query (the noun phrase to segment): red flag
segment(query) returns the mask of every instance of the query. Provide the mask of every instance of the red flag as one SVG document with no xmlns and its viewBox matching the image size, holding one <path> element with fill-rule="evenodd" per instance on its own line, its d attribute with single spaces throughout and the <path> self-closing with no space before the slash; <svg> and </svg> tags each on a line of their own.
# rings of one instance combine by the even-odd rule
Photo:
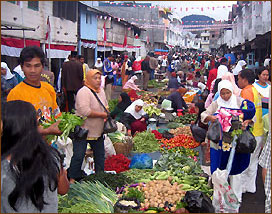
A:
<svg viewBox="0 0 272 214">
<path fill-rule="evenodd" d="M 201 11 L 203 11 L 203 7 L 201 7 Z"/>
<path fill-rule="evenodd" d="M 47 22 L 47 28 L 46 37 L 46 41 L 48 39 L 50 35 L 51 29 L 49 18 L 49 17 L 48 15 Z"/>
<path fill-rule="evenodd" d="M 148 45 L 149 43 L 149 36 L 147 34 L 146 41 Z"/>
<path fill-rule="evenodd" d="M 139 37 L 137 33 L 135 36 L 135 39 L 138 39 Z"/>
<path fill-rule="evenodd" d="M 127 45 L 127 34 L 125 32 L 124 42 L 123 43 L 123 47 L 126 47 Z"/>
<path fill-rule="evenodd" d="M 188 8 L 186 6 L 186 11 L 188 11 Z"/>
<path fill-rule="evenodd" d="M 105 42 L 107 40 L 106 33 L 106 22 L 104 22 L 103 31 L 103 41 Z"/>
</svg>

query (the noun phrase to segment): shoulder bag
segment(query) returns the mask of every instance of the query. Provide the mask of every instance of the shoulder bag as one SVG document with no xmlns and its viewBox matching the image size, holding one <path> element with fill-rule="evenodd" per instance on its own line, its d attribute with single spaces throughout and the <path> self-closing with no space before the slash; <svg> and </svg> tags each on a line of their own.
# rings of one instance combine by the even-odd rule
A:
<svg viewBox="0 0 272 214">
<path fill-rule="evenodd" d="M 115 120 L 111 118 L 109 111 L 107 110 L 97 95 L 93 90 L 91 90 L 94 95 L 100 104 L 104 109 L 106 112 L 108 116 L 108 117 L 104 124 L 104 132 L 105 134 L 110 133 L 117 131 L 117 124 Z"/>
</svg>

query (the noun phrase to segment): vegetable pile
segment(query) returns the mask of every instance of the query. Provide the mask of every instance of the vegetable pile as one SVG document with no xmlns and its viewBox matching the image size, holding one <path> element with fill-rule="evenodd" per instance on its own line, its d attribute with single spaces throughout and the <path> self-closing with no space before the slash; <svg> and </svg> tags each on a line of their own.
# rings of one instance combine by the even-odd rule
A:
<svg viewBox="0 0 272 214">
<path fill-rule="evenodd" d="M 110 133 L 107 134 L 110 139 L 111 140 L 113 144 L 119 142 L 123 142 L 125 138 L 125 134 L 121 133 L 123 132 L 117 131 L 116 132 Z"/>
<path fill-rule="evenodd" d="M 186 126 L 182 127 L 177 127 L 179 128 L 169 130 L 170 133 L 176 136 L 182 134 L 190 136 L 192 136 L 192 132 L 191 131 L 190 126 Z"/>
<path fill-rule="evenodd" d="M 63 196 L 59 196 L 58 209 L 58 213 L 112 213 L 114 210 L 113 205 L 117 202 L 118 198 L 115 192 L 104 186 L 104 185 L 97 181 L 96 183 L 88 182 L 77 183 L 70 185 L 69 193 Z"/>
<path fill-rule="evenodd" d="M 175 122 L 185 124 L 183 125 L 190 124 L 193 120 L 194 122 L 197 118 L 197 114 L 190 114 L 188 113 L 183 116 L 178 117 L 174 120 Z"/>
<path fill-rule="evenodd" d="M 102 172 L 97 172 L 99 173 L 92 174 L 88 176 L 84 177 L 82 181 L 89 181 L 91 182 L 98 181 L 105 185 L 106 187 L 110 187 L 111 189 L 116 191 L 117 189 L 122 187 L 126 185 L 135 182 L 129 177 L 125 175 L 127 174 L 122 173 L 114 174 Z"/>
<path fill-rule="evenodd" d="M 152 132 L 155 136 L 155 138 L 159 140 L 163 138 L 163 135 L 159 132 L 156 130 L 152 130 Z"/>
<path fill-rule="evenodd" d="M 180 127 L 184 127 L 184 125 L 182 123 L 178 122 L 170 122 L 167 124 L 167 128 L 170 129 L 175 129 Z"/>
<path fill-rule="evenodd" d="M 180 134 L 171 139 L 167 140 L 168 139 L 162 139 L 161 142 L 161 146 L 159 146 L 163 149 L 171 149 L 177 147 L 191 148 L 192 149 L 198 147 L 200 144 L 197 142 L 196 142 L 192 136 L 184 135 L 185 134 Z"/>
<path fill-rule="evenodd" d="M 154 134 L 148 131 L 144 131 L 144 132 L 137 133 L 133 139 L 134 144 L 133 149 L 133 151 L 140 153 L 149 153 L 157 151 L 159 151 L 160 147 L 160 146 Z"/>
<path fill-rule="evenodd" d="M 116 173 L 119 173 L 125 171 L 129 169 L 129 167 L 131 160 L 130 160 L 122 154 L 116 154 L 118 155 L 113 155 L 109 157 L 105 160 L 105 170 L 108 171 L 116 171 Z"/>
<path fill-rule="evenodd" d="M 153 177 L 154 171 L 153 169 L 130 169 L 130 170 L 120 173 L 123 174 L 127 177 L 133 182 L 131 183 L 136 183 L 145 182 L 147 178 L 148 179 L 152 180 L 151 179 L 152 175 Z"/>
<path fill-rule="evenodd" d="M 118 99 L 111 99 L 111 101 L 110 99 L 108 103 L 109 107 L 109 111 L 112 112 L 114 110 L 118 103 Z"/>
<path fill-rule="evenodd" d="M 58 126 L 58 127 L 63 133 L 59 136 L 49 135 L 47 136 L 47 140 L 50 142 L 52 142 L 52 140 L 56 140 L 57 137 L 64 138 L 64 140 L 67 140 L 68 136 L 69 136 L 70 132 L 74 132 L 76 126 L 81 126 L 84 122 L 85 118 L 82 118 L 76 115 L 69 112 L 63 112 L 60 117 L 56 118 L 52 117 L 50 121 L 43 121 L 42 124 L 43 128 L 47 128 L 53 124 L 58 121 L 61 121 Z"/>
<path fill-rule="evenodd" d="M 152 117 L 153 114 L 157 116 L 159 116 L 161 114 L 161 110 L 156 107 L 152 105 L 147 105 L 149 106 L 144 106 L 143 109 L 149 116 L 150 117 Z"/>
</svg>

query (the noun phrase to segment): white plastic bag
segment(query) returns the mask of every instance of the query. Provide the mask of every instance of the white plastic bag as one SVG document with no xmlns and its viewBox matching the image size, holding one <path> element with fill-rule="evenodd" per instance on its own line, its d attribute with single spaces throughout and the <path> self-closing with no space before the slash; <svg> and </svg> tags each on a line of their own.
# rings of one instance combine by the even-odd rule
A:
<svg viewBox="0 0 272 214">
<path fill-rule="evenodd" d="M 104 135 L 105 139 L 104 140 L 105 156 L 105 158 L 110 157 L 108 156 L 116 155 L 116 152 L 113 145 L 111 140 L 110 139 L 107 135 Z"/>
<path fill-rule="evenodd" d="M 66 141 L 62 138 L 58 137 L 56 143 L 57 147 L 60 152 L 65 154 L 64 163 L 64 169 L 68 169 L 70 165 L 71 159 L 73 155 L 73 144 L 71 139 L 69 138 L 68 137 Z"/>
<path fill-rule="evenodd" d="M 127 130 L 126 128 L 122 123 L 118 122 L 117 123 L 117 131 L 118 131 L 122 133 L 126 134 Z"/>
<path fill-rule="evenodd" d="M 239 211 L 239 203 L 237 198 L 227 180 L 228 178 L 228 174 L 229 174 L 227 170 L 221 170 L 217 169 L 212 175 L 212 182 L 214 186 L 213 199 L 212 203 L 215 209 L 215 213 L 238 213 Z"/>
</svg>

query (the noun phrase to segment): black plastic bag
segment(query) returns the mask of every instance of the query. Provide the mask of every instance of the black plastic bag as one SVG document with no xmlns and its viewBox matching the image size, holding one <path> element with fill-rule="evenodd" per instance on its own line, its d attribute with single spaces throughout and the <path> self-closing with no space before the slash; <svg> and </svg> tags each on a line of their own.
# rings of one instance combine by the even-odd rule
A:
<svg viewBox="0 0 272 214">
<path fill-rule="evenodd" d="M 214 213 L 215 211 L 214 207 L 213 207 L 211 199 L 201 191 L 194 190 L 192 191 L 187 191 L 184 198 L 184 202 L 188 205 L 185 208 L 191 213 Z"/>
<path fill-rule="evenodd" d="M 163 100 L 167 98 L 166 96 L 160 96 L 159 101 L 158 99 L 158 104 L 162 104 Z"/>
<path fill-rule="evenodd" d="M 256 147 L 257 142 L 254 136 L 249 130 L 245 130 L 237 139 L 236 152 L 241 153 L 253 153 Z"/>
<path fill-rule="evenodd" d="M 175 137 L 174 136 L 174 135 L 167 131 L 164 131 L 162 134 L 163 138 L 165 138 L 169 140 Z"/>
<path fill-rule="evenodd" d="M 200 127 L 196 124 L 191 124 L 190 128 L 193 136 L 196 141 L 200 143 L 205 141 L 206 136 L 207 132 L 208 131 Z"/>
<path fill-rule="evenodd" d="M 210 124 L 209 128 L 207 132 L 207 138 L 215 143 L 219 143 L 219 142 L 222 138 L 222 131 L 220 122 L 217 119 L 216 122 Z"/>
<path fill-rule="evenodd" d="M 70 138 L 73 140 L 78 139 L 87 139 L 88 131 L 88 130 L 81 128 L 83 127 L 77 126 L 76 126 L 73 132 L 70 132 L 68 136 Z"/>
</svg>

